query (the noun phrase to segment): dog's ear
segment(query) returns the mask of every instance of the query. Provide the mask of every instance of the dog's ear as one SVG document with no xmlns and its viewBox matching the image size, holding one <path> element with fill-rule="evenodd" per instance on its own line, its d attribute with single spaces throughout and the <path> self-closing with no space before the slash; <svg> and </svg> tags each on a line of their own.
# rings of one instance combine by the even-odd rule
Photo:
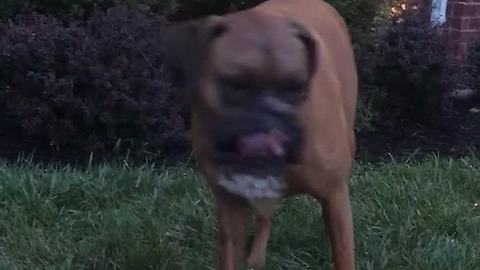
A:
<svg viewBox="0 0 480 270">
<path fill-rule="evenodd" d="M 196 20 L 189 21 L 171 25 L 166 28 L 164 35 L 162 47 L 165 62 L 167 69 L 173 72 L 174 79 L 175 83 L 179 84 L 181 88 L 190 88 L 196 79 L 196 72 L 200 69 L 208 51 L 208 47 L 212 41 L 222 35 L 227 30 L 227 25 L 224 18 L 219 16 L 210 16 L 205 18 Z"/>
<path fill-rule="evenodd" d="M 318 63 L 317 62 L 317 55 L 318 53 L 317 42 L 309 30 L 303 25 L 295 21 L 289 21 L 290 25 L 293 29 L 296 36 L 301 40 L 305 47 L 307 54 L 307 58 L 309 70 L 310 75 L 313 75 L 316 71 Z"/>
</svg>

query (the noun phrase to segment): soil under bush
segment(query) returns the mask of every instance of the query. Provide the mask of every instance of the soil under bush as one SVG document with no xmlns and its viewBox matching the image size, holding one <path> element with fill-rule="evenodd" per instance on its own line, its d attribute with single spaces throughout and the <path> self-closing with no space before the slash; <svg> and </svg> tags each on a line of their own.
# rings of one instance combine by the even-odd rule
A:
<svg viewBox="0 0 480 270">
<path fill-rule="evenodd" d="M 456 156 L 474 154 L 480 153 L 480 114 L 469 110 L 480 106 L 480 103 L 476 104 L 467 104 L 462 102 L 456 104 L 442 120 L 439 126 L 435 127 L 428 127 L 404 122 L 405 124 L 400 123 L 392 126 L 378 128 L 374 131 L 357 133 L 358 157 L 370 159 L 387 158 L 391 155 L 395 157 L 402 157 L 421 156 L 434 153 L 444 156 Z"/>
</svg>

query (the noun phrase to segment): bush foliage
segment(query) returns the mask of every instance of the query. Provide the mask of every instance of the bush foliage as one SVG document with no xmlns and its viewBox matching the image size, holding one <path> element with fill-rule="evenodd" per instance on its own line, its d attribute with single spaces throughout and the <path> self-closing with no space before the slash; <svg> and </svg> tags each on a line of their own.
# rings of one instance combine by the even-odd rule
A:
<svg viewBox="0 0 480 270">
<path fill-rule="evenodd" d="M 188 111 L 178 89 L 170 79 L 163 65 L 161 50 L 163 20 L 161 16 L 151 14 L 148 9 L 119 6 L 107 10 L 116 0 L 28 0 L 33 10 L 54 15 L 40 15 L 28 12 L 0 26 L 0 114 L 1 138 L 24 138 L 37 147 L 86 153 L 93 151 L 109 152 L 135 149 L 137 153 L 159 153 L 178 148 L 183 141 L 182 135 L 188 128 Z M 410 121 L 428 124 L 438 123 L 443 111 L 443 97 L 449 86 L 451 65 L 444 51 L 443 35 L 438 29 L 431 27 L 420 10 L 410 9 L 379 25 L 372 24 L 380 14 L 387 0 L 330 0 L 346 18 L 353 35 L 360 77 L 360 104 L 357 128 L 370 130 L 380 123 L 395 123 L 399 121 Z M 155 12 L 180 20 L 206 14 L 217 13 L 244 8 L 262 1 L 218 0 L 127 0 L 128 4 L 147 3 Z M 67 14 L 80 15 L 84 18 L 64 16 Z M 96 7 L 109 11 L 95 11 Z M 11 7 L 17 8 L 19 1 Z"/>
<path fill-rule="evenodd" d="M 471 79 L 471 84 L 472 88 L 477 90 L 477 95 L 480 90 L 480 42 L 474 42 L 468 51 L 468 55 L 467 59 L 466 64 L 468 67 L 468 72 Z"/>
<path fill-rule="evenodd" d="M 2 0 L 0 4 L 0 18 L 7 18 L 12 16 L 18 12 L 21 8 L 27 6 L 31 9 L 39 13 L 52 15 L 63 18 L 71 15 L 80 16 L 89 16 L 95 9 L 104 10 L 109 8 L 117 4 L 125 4 L 132 7 L 141 4 L 147 5 L 152 10 L 159 14 L 167 16 L 174 20 L 181 20 L 208 14 L 218 14 L 250 7 L 266 0 Z M 384 10 L 386 4 L 396 0 L 326 0 L 335 6 L 346 19 L 347 22 L 354 27 L 363 27 L 371 23 L 380 11 Z"/>
<path fill-rule="evenodd" d="M 451 73 L 453 64 L 446 53 L 446 36 L 439 28 L 432 26 L 423 10 L 414 8 L 408 8 L 400 14 L 392 16 L 389 23 L 379 28 L 377 33 L 371 34 L 365 34 L 364 39 L 360 41 L 360 48 L 358 52 L 361 80 L 361 89 L 364 98 L 375 112 L 377 122 L 417 122 L 423 124 L 437 124 L 442 114 L 444 108 L 443 104 L 445 94 L 453 82 Z"/>
<path fill-rule="evenodd" d="M 54 19 L 38 15 L 21 15 L 14 24 L 3 25 L 0 31 L 0 97 L 6 103 L 4 115 L 13 119 L 10 129 L 26 135 L 31 139 L 61 150 L 66 148 L 84 151 L 110 151 L 117 149 L 134 148 L 138 150 L 161 149 L 165 146 L 177 141 L 184 128 L 184 121 L 181 114 L 182 104 L 175 89 L 166 76 L 162 64 L 162 56 L 158 47 L 161 41 L 161 20 L 151 19 L 145 11 L 131 11 L 118 7 L 111 9 L 108 13 L 95 15 L 85 23 L 65 26 Z"/>
</svg>

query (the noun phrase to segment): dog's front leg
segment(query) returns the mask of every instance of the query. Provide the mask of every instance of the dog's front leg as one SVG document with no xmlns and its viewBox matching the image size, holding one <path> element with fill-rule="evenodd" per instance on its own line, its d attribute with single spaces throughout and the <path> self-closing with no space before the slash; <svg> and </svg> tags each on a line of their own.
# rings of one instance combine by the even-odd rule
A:
<svg viewBox="0 0 480 270">
<path fill-rule="evenodd" d="M 219 242 L 219 258 L 218 270 L 238 270 L 243 263 L 245 258 L 245 243 L 247 223 L 250 217 L 251 212 L 249 207 L 245 204 L 232 197 L 227 194 L 222 193 L 216 195 L 217 207 L 217 216 L 219 224 L 218 238 Z"/>
<path fill-rule="evenodd" d="M 266 260 L 267 248 L 270 235 L 271 231 L 272 224 L 271 217 L 258 213 L 256 214 L 255 235 L 254 240 L 251 249 L 250 254 L 248 257 L 247 262 L 248 266 L 254 269 L 263 269 L 265 265 Z"/>
<path fill-rule="evenodd" d="M 315 197 L 321 201 L 324 219 L 326 223 L 327 233 L 329 234 L 333 255 L 335 270 L 354 270 L 354 241 L 352 215 L 351 210 L 348 187 L 346 182 L 342 182 L 325 196 L 321 197 L 315 194 Z"/>
</svg>

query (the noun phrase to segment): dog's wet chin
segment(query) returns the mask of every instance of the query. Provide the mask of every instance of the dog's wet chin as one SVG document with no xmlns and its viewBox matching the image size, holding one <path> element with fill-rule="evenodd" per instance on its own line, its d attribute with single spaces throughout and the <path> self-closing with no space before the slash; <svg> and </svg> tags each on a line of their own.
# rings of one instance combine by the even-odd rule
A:
<svg viewBox="0 0 480 270">
<path fill-rule="evenodd" d="M 265 176 L 257 176 L 250 174 L 245 174 L 240 173 L 236 174 L 222 174 L 218 183 L 218 185 L 225 189 L 229 193 L 234 194 L 247 200 L 257 211 L 266 215 L 275 211 L 278 204 L 278 200 L 281 199 L 285 192 L 287 186 L 282 176 L 279 175 L 275 176 L 271 175 Z"/>
<path fill-rule="evenodd" d="M 286 166 L 287 162 L 285 151 L 285 144 L 289 139 L 284 133 L 274 130 L 263 132 L 258 132 L 226 137 L 230 139 L 219 145 L 215 160 L 217 166 L 220 170 L 220 177 L 218 185 L 226 191 L 247 200 L 258 211 L 264 211 L 269 212 L 274 210 L 273 207 L 276 203 L 283 195 L 287 187 L 283 178 L 283 172 Z"/>
<path fill-rule="evenodd" d="M 282 197 L 285 184 L 281 177 L 273 176 L 261 177 L 245 174 L 236 174 L 232 175 L 222 175 L 222 176 L 218 184 L 231 193 L 235 194 L 244 198 L 248 200 L 263 199 L 277 199 Z"/>
</svg>

